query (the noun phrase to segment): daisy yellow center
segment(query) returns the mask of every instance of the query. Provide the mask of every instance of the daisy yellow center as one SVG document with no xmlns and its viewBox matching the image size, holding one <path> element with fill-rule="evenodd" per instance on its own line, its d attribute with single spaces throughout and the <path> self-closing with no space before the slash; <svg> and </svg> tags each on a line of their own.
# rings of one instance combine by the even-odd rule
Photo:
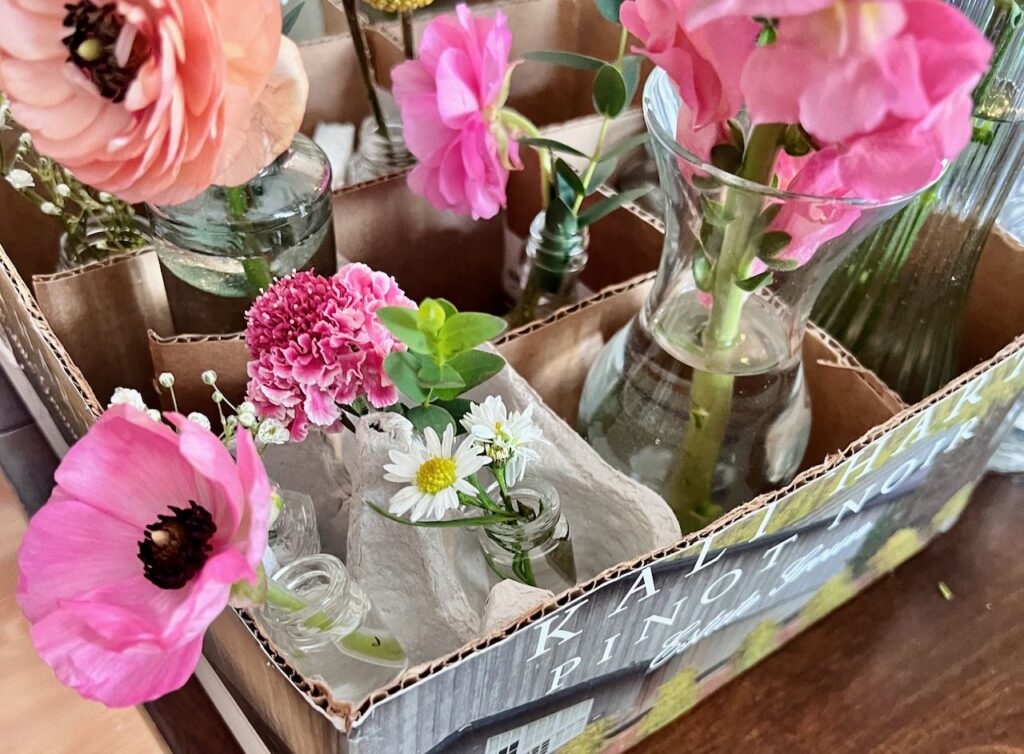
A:
<svg viewBox="0 0 1024 754">
<path fill-rule="evenodd" d="M 454 460 L 450 458 L 431 458 L 424 462 L 416 472 L 416 486 L 423 492 L 430 494 L 436 494 L 453 485 L 456 480 L 456 465 Z"/>
</svg>

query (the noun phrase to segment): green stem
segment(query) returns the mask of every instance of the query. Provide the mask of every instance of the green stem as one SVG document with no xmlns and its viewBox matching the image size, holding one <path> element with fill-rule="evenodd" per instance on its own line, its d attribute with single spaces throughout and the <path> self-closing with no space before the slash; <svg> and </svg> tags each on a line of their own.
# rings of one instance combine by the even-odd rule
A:
<svg viewBox="0 0 1024 754">
<path fill-rule="evenodd" d="M 743 307 L 748 294 L 735 284 L 746 276 L 757 253 L 750 241 L 751 228 L 761 209 L 761 197 L 732 188 L 726 190 L 725 212 L 731 219 L 724 233 L 720 254 L 713 273 L 711 310 L 703 335 L 704 369 L 695 369 L 692 378 L 689 422 L 683 446 L 669 480 L 667 498 L 685 532 L 699 529 L 719 513 L 719 509 L 712 500 L 714 477 L 731 413 L 734 378 L 732 371 L 733 352 L 738 341 Z M 775 160 L 785 132 L 785 124 L 761 124 L 752 129 L 744 158 L 737 175 L 753 183 L 769 185 L 773 173 Z"/>
<path fill-rule="evenodd" d="M 413 10 L 405 10 L 399 12 L 402 34 L 404 52 L 406 59 L 411 60 L 415 59 L 415 43 L 412 21 Z"/>
<path fill-rule="evenodd" d="M 342 0 L 342 4 L 347 20 L 360 68 L 361 75 L 374 118 L 377 124 L 378 132 L 391 148 L 391 141 L 386 122 L 374 83 L 374 74 L 366 40 L 356 7 L 356 0 Z"/>
<path fill-rule="evenodd" d="M 391 665 L 404 665 L 407 657 L 397 640 L 388 635 L 356 630 L 337 641 L 349 653 L 374 664 Z M 289 612 L 297 612 L 309 609 L 309 605 L 290 590 L 269 578 L 266 602 Z M 331 630 L 335 621 L 321 611 L 316 611 L 302 623 L 306 627 L 322 631 Z"/>
<path fill-rule="evenodd" d="M 505 124 L 532 138 L 541 138 L 542 135 L 539 130 L 531 121 L 521 114 L 511 109 L 503 109 L 500 113 L 500 119 Z M 550 180 L 552 172 L 552 158 L 551 151 L 545 148 L 536 149 L 540 163 L 541 181 L 541 191 L 542 207 L 546 210 L 549 203 Z"/>
</svg>

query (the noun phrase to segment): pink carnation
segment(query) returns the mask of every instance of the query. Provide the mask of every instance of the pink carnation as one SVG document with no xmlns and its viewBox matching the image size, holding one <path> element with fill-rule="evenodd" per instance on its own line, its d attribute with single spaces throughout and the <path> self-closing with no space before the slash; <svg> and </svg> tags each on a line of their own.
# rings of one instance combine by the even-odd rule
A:
<svg viewBox="0 0 1024 754">
<path fill-rule="evenodd" d="M 389 353 L 405 349 L 373 314 L 380 306 L 414 306 L 391 277 L 359 263 L 347 264 L 334 276 L 326 279 L 313 272 L 299 272 L 275 282 L 247 311 L 246 342 L 250 352 L 247 398 L 255 404 L 261 417 L 278 419 L 288 426 L 293 440 L 300 441 L 307 435 L 309 423 L 329 429 L 337 429 L 342 407 L 364 396 L 375 408 L 384 408 L 398 401 L 397 390 L 384 371 L 383 362 Z"/>
<path fill-rule="evenodd" d="M 435 207 L 480 219 L 493 217 L 505 206 L 509 167 L 519 163 L 518 146 L 498 117 L 507 93 L 504 87 L 510 67 L 511 36 L 505 14 L 498 10 L 492 18 L 475 18 L 465 5 L 458 5 L 455 17 L 439 16 L 425 27 L 417 60 L 404 62 L 393 71 L 393 92 L 401 111 L 405 141 L 419 163 L 407 178 L 410 189 L 428 199 Z"/>
<path fill-rule="evenodd" d="M 182 686 L 195 670 L 207 627 L 227 606 L 234 583 L 255 583 L 267 542 L 270 484 L 250 434 L 239 433 L 236 462 L 213 433 L 177 414 L 165 415 L 178 432 L 133 406 L 119 405 L 107 411 L 66 456 L 55 474 L 57 486 L 47 504 L 32 518 L 19 552 L 18 603 L 31 623 L 32 644 L 61 681 L 85 696 L 111 706 L 130 706 L 157 698 Z"/>
</svg>

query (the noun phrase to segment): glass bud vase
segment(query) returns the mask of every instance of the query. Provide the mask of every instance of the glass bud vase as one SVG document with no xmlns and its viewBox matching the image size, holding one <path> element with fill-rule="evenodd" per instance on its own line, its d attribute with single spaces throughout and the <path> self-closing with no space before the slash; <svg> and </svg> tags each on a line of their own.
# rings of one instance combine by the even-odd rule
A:
<svg viewBox="0 0 1024 754">
<path fill-rule="evenodd" d="M 134 223 L 127 227 L 118 226 L 105 221 L 93 220 L 86 221 L 84 232 L 72 235 L 67 232 L 63 233 L 60 238 L 56 272 L 69 271 L 93 262 L 102 261 L 110 257 L 148 247 L 148 223 L 137 217 Z"/>
<path fill-rule="evenodd" d="M 665 233 L 662 259 L 650 293 L 638 315 L 607 343 L 588 374 L 579 405 L 578 429 L 599 454 L 613 466 L 661 494 L 675 511 L 684 532 L 698 530 L 724 511 L 791 480 L 799 467 L 810 434 L 810 404 L 801 364 L 801 345 L 811 305 L 825 280 L 857 242 L 907 201 L 907 196 L 887 202 L 813 197 L 772 189 L 774 151 L 755 145 L 755 131 L 748 138 L 747 157 L 758 152 L 763 176 L 755 183 L 701 161 L 674 140 L 680 97 L 660 68 L 648 79 L 642 103 L 665 199 Z"/>
<path fill-rule="evenodd" d="M 533 517 L 531 521 L 488 525 L 478 529 L 479 542 L 494 581 L 509 579 L 551 591 L 557 594 L 575 585 L 577 580 L 574 555 L 568 524 L 561 511 L 558 493 L 552 485 L 542 480 L 527 477 L 508 491 L 514 506 L 520 511 L 529 511 Z M 498 499 L 497 486 L 488 491 L 494 499 Z"/>
<path fill-rule="evenodd" d="M 256 619 L 280 651 L 299 672 L 328 686 L 337 700 L 358 701 L 369 693 L 387 684 L 407 668 L 407 658 L 397 640 L 383 625 L 365 592 L 351 577 L 343 563 L 333 555 L 318 554 L 298 559 L 278 571 L 272 580 L 285 590 L 295 606 L 282 606 L 269 601 L 256 610 Z"/>
<path fill-rule="evenodd" d="M 346 169 L 346 185 L 353 185 L 401 172 L 415 164 L 415 159 L 406 147 L 401 122 L 387 121 L 387 138 L 382 134 L 374 118 L 368 117 L 362 121 L 359 131 L 357 149 L 351 158 Z"/>
<path fill-rule="evenodd" d="M 269 554 L 263 558 L 268 575 L 273 575 L 282 567 L 302 557 L 319 553 L 321 546 L 314 502 L 309 495 L 297 491 L 284 489 L 274 485 L 272 491 L 271 519 L 269 523 L 268 544 Z"/>
<path fill-rule="evenodd" d="M 275 278 L 305 268 L 325 245 L 330 245 L 330 259 L 334 258 L 331 195 L 331 171 L 327 157 L 313 141 L 298 134 L 289 148 L 248 183 L 238 187 L 211 186 L 196 198 L 182 204 L 171 206 L 147 205 L 157 252 L 163 265 L 182 281 L 206 293 L 229 298 L 253 298 Z"/>
<path fill-rule="evenodd" d="M 523 247 L 513 252 L 506 261 L 505 282 L 506 291 L 515 304 L 507 319 L 513 328 L 547 316 L 558 309 L 573 304 L 591 293 L 580 281 L 580 275 L 586 265 L 588 257 L 589 234 L 586 228 L 569 233 L 548 226 L 545 213 L 541 212 L 532 221 L 528 238 Z"/>
<path fill-rule="evenodd" d="M 994 3 L 989 0 L 957 0 L 953 3 L 985 30 L 995 49 L 992 67 L 975 91 L 973 134 L 970 143 L 946 171 L 940 182 L 867 238 L 828 283 L 811 317 L 845 346 L 911 404 L 942 387 L 958 373 L 963 319 L 974 272 L 992 227 L 1024 163 L 1024 28 L 1016 3 Z"/>
</svg>

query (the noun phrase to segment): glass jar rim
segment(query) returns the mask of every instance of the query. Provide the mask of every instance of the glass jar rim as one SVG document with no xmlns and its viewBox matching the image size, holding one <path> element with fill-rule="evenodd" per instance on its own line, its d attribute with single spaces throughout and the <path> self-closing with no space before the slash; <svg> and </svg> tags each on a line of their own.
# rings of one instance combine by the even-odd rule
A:
<svg viewBox="0 0 1024 754">
<path fill-rule="evenodd" d="M 284 566 L 274 574 L 274 579 L 287 589 L 302 594 L 302 589 L 307 583 L 323 578 L 326 582 L 325 587 L 317 600 L 309 602 L 304 609 L 290 611 L 269 603 L 266 605 L 271 609 L 286 623 L 299 624 L 331 603 L 344 597 L 348 592 L 351 578 L 345 565 L 335 556 L 325 553 L 318 553 L 298 558 Z"/>
<path fill-rule="evenodd" d="M 869 199 L 861 197 L 838 197 L 822 196 L 786 191 L 745 179 L 723 170 L 705 161 L 679 144 L 674 135 L 674 128 L 669 132 L 654 111 L 654 104 L 668 92 L 674 97 L 679 98 L 666 71 L 660 67 L 656 67 L 646 81 L 642 100 L 644 120 L 649 132 L 660 144 L 681 159 L 725 185 L 774 199 L 821 204 L 829 204 L 861 209 L 883 208 L 908 202 L 934 186 L 943 176 L 948 163 L 936 178 L 913 192 L 882 199 Z"/>
<path fill-rule="evenodd" d="M 502 522 L 486 525 L 485 529 L 493 534 L 506 537 L 531 536 L 552 530 L 561 516 L 561 502 L 557 489 L 550 482 L 536 477 L 526 476 L 510 487 L 509 492 L 511 496 L 524 495 L 535 498 L 544 503 L 544 510 L 539 516 L 531 521 Z M 497 483 L 489 487 L 488 492 L 497 494 Z"/>
</svg>

